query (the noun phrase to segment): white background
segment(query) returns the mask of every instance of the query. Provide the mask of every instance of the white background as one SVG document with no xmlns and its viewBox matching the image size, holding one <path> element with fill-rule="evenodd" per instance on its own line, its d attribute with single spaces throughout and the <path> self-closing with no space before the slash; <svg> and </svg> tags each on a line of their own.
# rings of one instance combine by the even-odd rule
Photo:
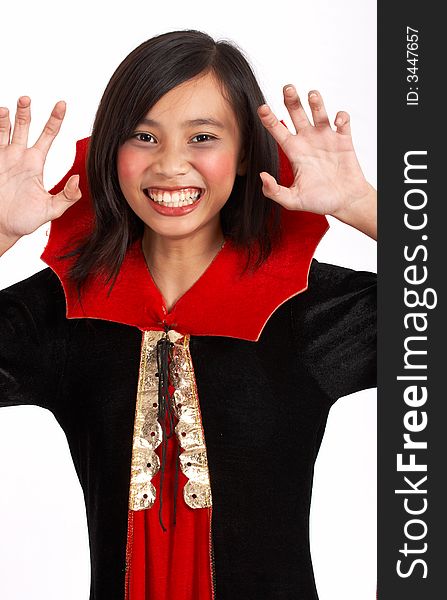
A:
<svg viewBox="0 0 447 600">
<path fill-rule="evenodd" d="M 79 1 L 73 4 L 43 0 L 36 2 L 3 3 L 1 13 L 0 55 L 1 59 L 0 104 L 14 112 L 18 96 L 29 95 L 32 99 L 31 144 L 36 140 L 56 100 L 63 99 L 68 103 L 64 125 L 48 156 L 44 179 L 49 190 L 73 164 L 76 140 L 90 135 L 97 104 L 114 69 L 135 46 L 152 36 L 169 30 L 191 28 L 204 30 L 216 38 L 230 38 L 244 50 L 254 68 L 266 96 L 276 115 L 292 126 L 282 101 L 282 86 L 293 82 L 304 99 L 312 87 L 321 90 L 332 123 L 337 110 L 347 110 L 351 116 L 354 144 L 365 175 L 372 184 L 376 184 L 376 6 L 374 0 L 301 0 L 251 3 L 232 0 L 221 2 L 171 0 L 167 3 L 130 0 L 116 4 Z M 87 600 L 89 593 L 89 552 L 83 496 L 68 449 L 65 436 L 50 412 L 36 407 L 3 408 L 0 417 L 0 597 L 5 600 Z M 320 600 L 374 600 L 376 587 L 376 390 L 368 390 L 339 400 L 332 408 L 316 467 L 311 516 L 311 548 Z M 362 270 L 376 271 L 376 244 L 364 235 L 330 218 L 331 228 L 316 252 L 316 259 Z M 45 245 L 47 225 L 25 237 L 0 259 L 0 290 L 46 267 L 39 257 Z"/>
</svg>

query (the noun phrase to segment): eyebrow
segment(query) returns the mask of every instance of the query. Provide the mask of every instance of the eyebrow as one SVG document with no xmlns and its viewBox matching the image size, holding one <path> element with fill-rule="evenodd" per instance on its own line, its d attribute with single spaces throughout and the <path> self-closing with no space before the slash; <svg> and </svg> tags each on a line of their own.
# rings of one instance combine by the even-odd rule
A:
<svg viewBox="0 0 447 600">
<path fill-rule="evenodd" d="M 206 118 L 200 118 L 184 121 L 182 125 L 185 127 L 195 126 L 202 125 L 209 125 L 214 126 L 221 129 L 225 129 L 225 125 L 218 120 L 210 117 Z M 159 126 L 160 123 L 152 119 L 143 118 L 138 124 L 144 124 L 150 126 Z"/>
</svg>

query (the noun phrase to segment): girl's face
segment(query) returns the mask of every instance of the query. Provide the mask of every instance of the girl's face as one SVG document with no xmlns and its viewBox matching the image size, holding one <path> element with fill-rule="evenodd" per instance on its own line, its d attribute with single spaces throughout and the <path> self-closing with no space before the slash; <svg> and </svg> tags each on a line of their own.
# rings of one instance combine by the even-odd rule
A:
<svg viewBox="0 0 447 600">
<path fill-rule="evenodd" d="M 210 233 L 218 231 L 219 213 L 230 195 L 236 175 L 245 173 L 241 157 L 241 136 L 233 109 L 221 93 L 219 86 L 211 73 L 190 80 L 170 90 L 152 107 L 136 128 L 132 136 L 118 149 L 117 170 L 121 190 L 132 209 L 152 231 L 159 235 L 174 238 L 185 238 L 203 228 L 209 228 Z"/>
</svg>

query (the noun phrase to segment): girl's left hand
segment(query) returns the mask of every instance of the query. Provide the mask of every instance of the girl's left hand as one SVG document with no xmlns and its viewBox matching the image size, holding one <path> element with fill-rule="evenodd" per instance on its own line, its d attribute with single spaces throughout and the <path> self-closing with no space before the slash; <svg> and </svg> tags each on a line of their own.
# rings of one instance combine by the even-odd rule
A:
<svg viewBox="0 0 447 600">
<path fill-rule="evenodd" d="M 258 114 L 263 124 L 283 150 L 292 166 L 295 181 L 289 188 L 279 185 L 273 176 L 265 172 L 260 173 L 263 184 L 263 194 L 290 210 L 300 210 L 335 216 L 348 210 L 350 206 L 367 196 L 371 188 L 363 174 L 353 147 L 350 129 L 350 118 L 347 112 L 339 111 L 334 121 L 337 130 L 332 129 L 326 112 L 321 94 L 316 91 L 311 91 L 308 98 L 314 124 L 312 126 L 293 85 L 284 86 L 284 100 L 297 134 L 291 133 L 277 118 L 267 105 L 263 105 L 258 108 Z"/>
</svg>

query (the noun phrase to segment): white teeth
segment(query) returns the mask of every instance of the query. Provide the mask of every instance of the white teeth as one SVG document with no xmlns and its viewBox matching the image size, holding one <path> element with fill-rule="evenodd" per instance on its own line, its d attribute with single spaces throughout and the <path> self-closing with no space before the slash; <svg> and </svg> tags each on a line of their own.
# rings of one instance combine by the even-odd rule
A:
<svg viewBox="0 0 447 600">
<path fill-rule="evenodd" d="M 189 188 L 178 191 L 171 192 L 165 191 L 152 190 L 150 189 L 146 190 L 148 196 L 154 201 L 168 207 L 179 207 L 189 205 L 196 201 L 199 197 L 201 193 L 200 190 Z"/>
</svg>

